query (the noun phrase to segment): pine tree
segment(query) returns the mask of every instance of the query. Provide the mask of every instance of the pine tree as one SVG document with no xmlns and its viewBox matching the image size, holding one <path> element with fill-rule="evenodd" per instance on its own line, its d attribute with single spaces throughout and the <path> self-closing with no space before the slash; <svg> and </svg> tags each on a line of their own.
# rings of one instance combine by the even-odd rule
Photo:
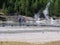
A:
<svg viewBox="0 0 60 45">
<path fill-rule="evenodd" d="M 26 0 L 25 3 L 25 15 L 27 16 L 29 13 L 29 7 L 30 9 L 29 4 L 29 0 Z"/>
<path fill-rule="evenodd" d="M 3 3 L 3 7 L 2 8 L 3 12 L 5 12 L 5 3 Z"/>
<path fill-rule="evenodd" d="M 2 10 L 2 12 L 6 14 L 7 12 L 5 3 L 3 3 Z"/>
<path fill-rule="evenodd" d="M 14 11 L 17 12 L 18 12 L 18 8 L 19 6 L 18 2 L 20 1 L 16 0 L 14 4 Z"/>
</svg>

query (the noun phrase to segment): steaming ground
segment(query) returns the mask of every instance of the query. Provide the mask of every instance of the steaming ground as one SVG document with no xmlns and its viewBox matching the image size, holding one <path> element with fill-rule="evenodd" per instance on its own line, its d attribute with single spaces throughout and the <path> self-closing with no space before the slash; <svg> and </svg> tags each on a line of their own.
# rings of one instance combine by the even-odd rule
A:
<svg viewBox="0 0 60 45">
<path fill-rule="evenodd" d="M 42 43 L 54 41 L 60 41 L 60 32 L 34 32 L 26 33 L 28 32 L 24 33 L 0 33 L 0 41 L 14 41 L 21 42 L 25 42 L 34 43 L 32 42 L 37 43 Z M 0 32 L 2 29 L 1 27 Z M 10 28 L 13 30 L 11 27 Z"/>
</svg>

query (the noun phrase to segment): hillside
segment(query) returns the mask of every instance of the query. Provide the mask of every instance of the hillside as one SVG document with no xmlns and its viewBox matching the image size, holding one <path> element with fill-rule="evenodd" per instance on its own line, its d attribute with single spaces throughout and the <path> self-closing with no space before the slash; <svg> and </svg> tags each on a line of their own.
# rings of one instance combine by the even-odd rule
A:
<svg viewBox="0 0 60 45">
<path fill-rule="evenodd" d="M 0 0 L 0 9 L 2 9 L 2 12 L 5 14 L 11 14 L 11 15 L 15 13 L 17 13 L 21 15 L 30 16 L 32 16 L 39 11 L 42 12 L 45 8 L 48 2 L 51 2 L 51 4 L 49 8 L 49 15 L 52 16 L 58 16 L 59 18 L 60 14 L 60 5 L 59 7 L 60 3 L 60 0 L 52 0 L 52 3 L 51 0 Z"/>
</svg>

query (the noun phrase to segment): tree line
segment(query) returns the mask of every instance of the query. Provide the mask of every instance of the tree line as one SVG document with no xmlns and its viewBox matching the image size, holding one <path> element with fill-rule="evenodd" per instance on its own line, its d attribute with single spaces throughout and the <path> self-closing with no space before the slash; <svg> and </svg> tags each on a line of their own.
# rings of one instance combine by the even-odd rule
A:
<svg viewBox="0 0 60 45">
<path fill-rule="evenodd" d="M 36 13 L 40 11 L 41 11 L 41 12 L 45 9 L 46 5 L 50 0 L 0 0 L 0 9 L 2 9 L 2 12 L 6 14 L 12 14 L 16 13 L 22 15 L 28 16 L 32 16 Z M 56 0 L 52 0 L 51 4 L 49 8 L 49 15 L 52 16 L 60 16 L 60 9 L 59 11 L 60 7 L 59 5 L 60 3 L 59 1 L 60 1 L 60 0 Z"/>
</svg>

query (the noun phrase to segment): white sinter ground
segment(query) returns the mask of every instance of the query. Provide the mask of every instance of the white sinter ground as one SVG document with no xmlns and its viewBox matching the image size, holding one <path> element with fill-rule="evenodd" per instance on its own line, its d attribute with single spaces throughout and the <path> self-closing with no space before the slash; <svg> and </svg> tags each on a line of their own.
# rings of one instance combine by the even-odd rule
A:
<svg viewBox="0 0 60 45">
<path fill-rule="evenodd" d="M 23 42 L 28 42 L 33 43 L 34 42 L 38 43 L 42 43 L 54 41 L 59 41 L 60 39 L 60 32 L 43 32 L 45 33 L 41 32 L 32 32 L 28 33 L 13 33 L 15 34 L 7 33 L 0 33 L 0 41 L 16 41 L 20 42 L 18 41 Z M 3 28 L 0 29 L 1 31 L 2 29 Z M 10 28 L 11 28 L 11 27 L 10 26 Z M 13 30 L 13 29 L 12 28 L 12 30 Z"/>
</svg>

